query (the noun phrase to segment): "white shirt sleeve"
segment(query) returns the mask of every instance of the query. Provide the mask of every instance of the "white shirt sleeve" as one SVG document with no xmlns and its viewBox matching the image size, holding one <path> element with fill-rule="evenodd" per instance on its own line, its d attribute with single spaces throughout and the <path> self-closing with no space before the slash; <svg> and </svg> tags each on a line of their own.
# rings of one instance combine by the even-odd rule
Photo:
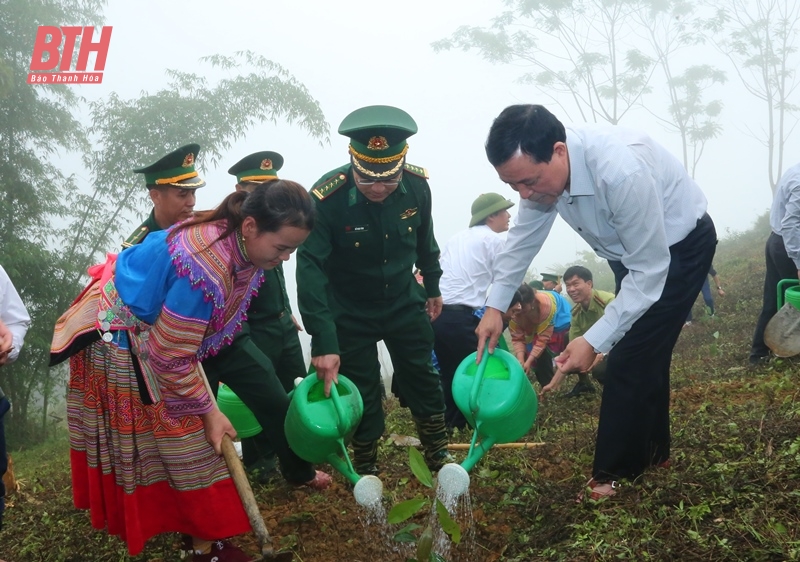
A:
<svg viewBox="0 0 800 562">
<path fill-rule="evenodd" d="M 614 300 L 605 310 L 605 314 L 583 336 L 599 352 L 608 352 L 643 314 L 660 298 L 665 285 L 671 259 L 666 233 L 662 198 L 652 171 L 643 166 L 635 173 L 605 190 L 609 208 L 611 212 L 610 223 L 616 232 L 624 249 L 621 262 L 630 271 L 623 280 L 619 292 Z"/>
<path fill-rule="evenodd" d="M 785 187 L 786 193 L 784 215 L 780 227 L 780 233 L 784 243 L 787 254 L 795 264 L 798 270 L 800 270 L 800 178 L 791 178 Z"/>
<path fill-rule="evenodd" d="M 528 268 L 541 249 L 551 229 L 557 215 L 555 206 L 542 207 L 528 200 L 521 200 L 518 214 L 512 227 L 508 232 L 507 239 L 502 253 L 497 257 L 494 267 L 495 274 L 491 291 L 487 300 L 487 306 L 505 312 L 513 297 L 514 293 L 522 282 Z"/>
<path fill-rule="evenodd" d="M 16 360 L 23 345 L 24 338 L 30 324 L 30 317 L 20 297 L 4 269 L 0 265 L 0 318 L 10 331 L 13 337 L 13 349 L 8 358 L 8 362 L 12 362 Z"/>
</svg>

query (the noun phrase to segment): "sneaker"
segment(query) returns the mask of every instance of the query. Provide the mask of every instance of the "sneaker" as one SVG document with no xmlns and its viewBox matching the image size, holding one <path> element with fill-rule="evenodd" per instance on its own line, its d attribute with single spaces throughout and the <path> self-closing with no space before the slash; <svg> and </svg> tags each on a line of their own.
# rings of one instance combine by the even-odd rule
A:
<svg viewBox="0 0 800 562">
<path fill-rule="evenodd" d="M 683 326 L 686 327 L 690 326 L 692 325 L 692 321 L 686 321 Z"/>
<path fill-rule="evenodd" d="M 366 465 L 354 465 L 354 470 L 358 475 L 363 476 L 371 475 L 372 476 L 378 476 L 379 472 L 378 468 L 376 464 L 368 464 Z"/>
<path fill-rule="evenodd" d="M 586 383 L 578 382 L 575 386 L 570 392 L 565 395 L 568 397 L 576 397 L 582 394 L 593 394 L 596 392 L 594 386 L 590 383 Z"/>
<path fill-rule="evenodd" d="M 213 542 L 209 553 L 205 554 L 200 554 L 194 553 L 192 557 L 192 562 L 252 562 L 254 559 L 226 540 L 219 540 Z"/>
</svg>

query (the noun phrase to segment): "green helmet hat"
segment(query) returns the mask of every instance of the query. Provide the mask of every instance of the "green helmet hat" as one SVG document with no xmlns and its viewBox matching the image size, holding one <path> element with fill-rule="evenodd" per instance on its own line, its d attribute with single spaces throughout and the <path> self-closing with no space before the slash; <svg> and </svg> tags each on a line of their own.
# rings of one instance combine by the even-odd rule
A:
<svg viewBox="0 0 800 562">
<path fill-rule="evenodd" d="M 507 209 L 515 205 L 513 202 L 496 193 L 485 193 L 480 195 L 473 203 L 471 209 L 472 217 L 468 226 L 473 227 L 494 213 Z"/>
<path fill-rule="evenodd" d="M 417 132 L 417 124 L 407 112 L 392 106 L 375 105 L 357 109 L 345 117 L 338 129 L 339 133 L 350 138 L 349 150 L 353 165 L 361 176 L 377 179 L 394 177 L 401 171 L 408 148 L 406 139 Z"/>
<path fill-rule="evenodd" d="M 541 276 L 542 277 L 542 281 L 547 281 L 555 283 L 558 283 L 559 279 L 559 276 L 555 274 L 549 273 L 542 273 Z"/>
<path fill-rule="evenodd" d="M 155 163 L 148 166 L 133 170 L 133 172 L 144 174 L 146 186 L 171 186 L 186 189 L 196 189 L 206 185 L 205 181 L 199 176 L 195 168 L 196 159 L 200 149 L 199 144 L 189 144 L 179 148 L 163 157 Z"/>
<path fill-rule="evenodd" d="M 271 151 L 259 151 L 246 156 L 231 167 L 228 171 L 229 174 L 236 176 L 237 183 L 251 182 L 262 183 L 279 179 L 276 172 L 280 170 L 284 163 L 284 158 L 279 153 Z"/>
</svg>

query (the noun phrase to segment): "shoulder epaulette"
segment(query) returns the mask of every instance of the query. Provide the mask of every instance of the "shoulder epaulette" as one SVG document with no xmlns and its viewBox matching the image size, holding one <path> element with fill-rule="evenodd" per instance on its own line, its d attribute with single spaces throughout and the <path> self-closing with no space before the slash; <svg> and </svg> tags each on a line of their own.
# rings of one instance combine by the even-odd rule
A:
<svg viewBox="0 0 800 562">
<path fill-rule="evenodd" d="M 347 177 L 344 173 L 340 172 L 322 182 L 317 186 L 312 189 L 311 193 L 320 200 L 323 200 L 332 194 L 340 187 L 346 183 Z"/>
<path fill-rule="evenodd" d="M 149 227 L 142 225 L 122 243 L 122 248 L 125 249 L 140 243 L 149 233 Z"/>
<path fill-rule="evenodd" d="M 595 294 L 594 293 L 593 298 L 599 305 L 602 309 L 606 309 L 605 308 L 608 304 L 609 303 L 603 301 L 600 297 L 599 295 Z"/>
<path fill-rule="evenodd" d="M 413 165 L 414 164 L 405 163 L 404 168 L 405 171 L 410 173 L 421 177 L 428 180 L 429 176 L 427 171 L 425 168 Z"/>
</svg>

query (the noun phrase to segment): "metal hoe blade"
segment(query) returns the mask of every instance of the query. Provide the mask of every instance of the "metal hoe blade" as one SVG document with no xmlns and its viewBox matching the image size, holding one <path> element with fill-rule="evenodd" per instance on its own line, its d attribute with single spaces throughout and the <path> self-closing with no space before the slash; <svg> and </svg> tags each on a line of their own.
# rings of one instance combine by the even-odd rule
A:
<svg viewBox="0 0 800 562">
<path fill-rule="evenodd" d="M 800 310 L 799 310 L 787 302 L 773 317 L 767 325 L 764 334 L 764 341 L 777 357 L 791 357 L 800 354 Z"/>
</svg>

